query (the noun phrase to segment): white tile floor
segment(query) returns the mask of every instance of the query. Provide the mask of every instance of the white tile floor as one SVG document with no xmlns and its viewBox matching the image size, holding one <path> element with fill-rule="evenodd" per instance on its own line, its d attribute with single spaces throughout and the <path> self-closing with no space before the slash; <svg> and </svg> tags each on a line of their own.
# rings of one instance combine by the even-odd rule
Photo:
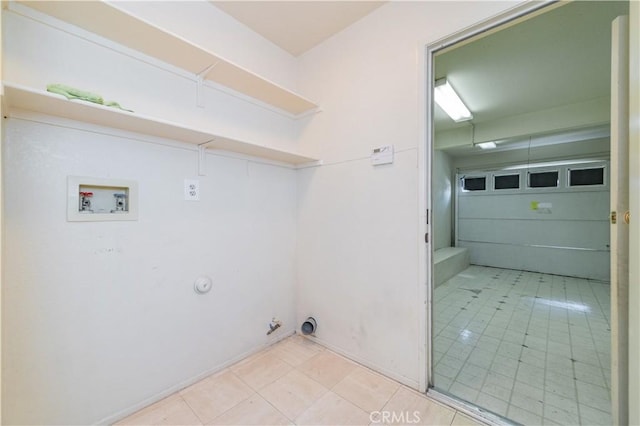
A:
<svg viewBox="0 0 640 426">
<path fill-rule="evenodd" d="M 133 414 L 117 423 L 119 425 L 204 425 L 368 425 L 373 426 L 393 424 L 470 426 L 483 426 L 464 414 L 433 400 L 429 396 L 414 391 L 339 355 L 305 338 L 295 335 L 282 341 Z"/>
<path fill-rule="evenodd" d="M 434 293 L 435 371 L 435 387 L 517 422 L 529 425 L 551 424 L 570 425 L 610 425 L 610 306 L 609 283 L 554 275 L 477 266 L 472 266 L 437 288 Z"/>
</svg>

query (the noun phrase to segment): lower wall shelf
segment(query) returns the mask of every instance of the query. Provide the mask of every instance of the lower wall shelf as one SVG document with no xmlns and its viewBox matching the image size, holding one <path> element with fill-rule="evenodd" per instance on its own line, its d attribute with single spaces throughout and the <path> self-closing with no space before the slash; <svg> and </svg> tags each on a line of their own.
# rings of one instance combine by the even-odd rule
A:
<svg viewBox="0 0 640 426">
<path fill-rule="evenodd" d="M 3 109 L 6 116 L 11 117 L 14 110 L 25 110 L 102 126 L 199 145 L 205 144 L 208 149 L 218 149 L 280 162 L 295 165 L 317 162 L 317 159 L 296 153 L 277 149 L 261 145 L 225 138 L 215 134 L 183 126 L 179 124 L 84 101 L 66 99 L 64 96 L 36 90 L 12 83 L 3 82 Z"/>
</svg>

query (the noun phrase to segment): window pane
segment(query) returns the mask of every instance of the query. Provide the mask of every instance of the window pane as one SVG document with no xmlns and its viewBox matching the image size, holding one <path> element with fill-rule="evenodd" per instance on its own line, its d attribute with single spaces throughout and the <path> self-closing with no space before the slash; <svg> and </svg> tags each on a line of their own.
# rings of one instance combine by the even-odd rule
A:
<svg viewBox="0 0 640 426">
<path fill-rule="evenodd" d="M 468 178 L 464 177 L 463 180 L 463 189 L 467 191 L 477 191 L 486 189 L 486 177 L 476 177 Z"/>
<path fill-rule="evenodd" d="M 592 168 L 590 169 L 578 169 L 569 171 L 570 186 L 597 185 L 604 185 L 604 168 Z"/>
<path fill-rule="evenodd" d="M 537 172 L 529 174 L 529 187 L 533 188 L 552 187 L 558 187 L 558 171 L 550 171 L 548 172 Z"/>
<path fill-rule="evenodd" d="M 517 173 L 516 175 L 503 175 L 494 177 L 494 187 L 496 190 L 501 189 L 519 189 L 520 177 Z"/>
</svg>

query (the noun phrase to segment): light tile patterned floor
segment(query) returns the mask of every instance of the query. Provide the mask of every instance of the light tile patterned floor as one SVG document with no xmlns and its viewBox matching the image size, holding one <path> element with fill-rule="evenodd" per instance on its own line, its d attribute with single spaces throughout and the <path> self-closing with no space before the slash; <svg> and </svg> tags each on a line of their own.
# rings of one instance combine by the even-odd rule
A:
<svg viewBox="0 0 640 426">
<path fill-rule="evenodd" d="M 116 424 L 125 425 L 292 425 L 372 425 L 395 424 L 445 425 L 481 425 L 470 418 L 425 396 L 334 353 L 308 339 L 295 335 L 285 340 L 128 417 Z"/>
<path fill-rule="evenodd" d="M 515 421 L 528 425 L 552 424 L 569 425 L 611 425 L 610 375 L 610 285 L 606 282 L 529 272 L 476 266 L 472 266 L 434 290 L 435 373 L 435 387 Z"/>
</svg>

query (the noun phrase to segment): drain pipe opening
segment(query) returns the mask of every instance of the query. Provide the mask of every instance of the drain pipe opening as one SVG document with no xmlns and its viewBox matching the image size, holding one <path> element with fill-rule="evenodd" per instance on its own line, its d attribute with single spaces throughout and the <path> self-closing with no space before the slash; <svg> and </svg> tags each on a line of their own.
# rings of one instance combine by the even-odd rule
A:
<svg viewBox="0 0 640 426">
<path fill-rule="evenodd" d="M 301 331 L 303 335 L 313 335 L 317 329 L 317 325 L 316 320 L 312 317 L 308 317 L 303 323 L 301 327 Z"/>
</svg>

